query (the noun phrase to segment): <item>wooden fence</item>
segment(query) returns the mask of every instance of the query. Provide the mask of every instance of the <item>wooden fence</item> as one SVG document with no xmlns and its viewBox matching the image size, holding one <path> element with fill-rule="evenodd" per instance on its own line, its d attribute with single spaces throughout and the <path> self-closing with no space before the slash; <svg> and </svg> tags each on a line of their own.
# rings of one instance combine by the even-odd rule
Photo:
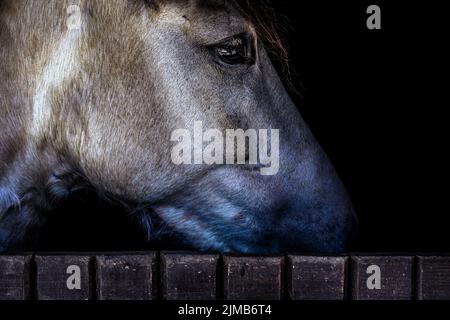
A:
<svg viewBox="0 0 450 320">
<path fill-rule="evenodd" d="M 450 256 L 364 255 L 334 256 L 319 256 L 289 255 L 281 257 L 260 257 L 168 252 L 151 253 L 99 254 L 52 254 L 8 255 L 0 256 L 0 300 L 173 300 L 341 300 L 345 299 L 366 300 L 450 300 Z"/>
</svg>

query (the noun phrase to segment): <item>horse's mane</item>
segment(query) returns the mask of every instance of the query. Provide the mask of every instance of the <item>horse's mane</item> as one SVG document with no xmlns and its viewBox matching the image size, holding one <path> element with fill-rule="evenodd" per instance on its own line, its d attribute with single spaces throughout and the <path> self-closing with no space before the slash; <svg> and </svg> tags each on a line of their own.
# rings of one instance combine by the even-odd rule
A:
<svg viewBox="0 0 450 320">
<path fill-rule="evenodd" d="M 289 56 L 288 51 L 282 38 L 285 33 L 285 23 L 284 18 L 279 15 L 273 8 L 268 0 L 235 0 L 236 8 L 252 23 L 255 28 L 259 38 L 265 46 L 266 50 L 279 62 L 281 63 L 285 72 L 289 72 Z"/>
</svg>

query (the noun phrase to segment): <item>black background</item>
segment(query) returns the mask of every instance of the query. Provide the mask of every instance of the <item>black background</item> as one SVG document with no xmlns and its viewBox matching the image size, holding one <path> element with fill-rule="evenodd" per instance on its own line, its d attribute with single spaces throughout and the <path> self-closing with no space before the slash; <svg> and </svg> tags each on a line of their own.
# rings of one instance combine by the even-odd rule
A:
<svg viewBox="0 0 450 320">
<path fill-rule="evenodd" d="M 407 1 L 309 1 L 273 1 L 274 8 L 287 19 L 285 41 L 290 51 L 291 77 L 295 90 L 291 90 L 291 95 L 315 135 L 330 157 L 349 191 L 360 220 L 360 233 L 358 239 L 349 249 L 353 251 L 424 252 L 450 251 L 450 236 L 446 200 L 447 194 L 444 150 L 447 146 L 441 123 L 444 118 L 441 112 L 446 106 L 435 98 L 443 90 L 435 83 L 438 76 L 443 73 L 436 44 L 445 40 L 430 30 L 425 11 L 439 11 L 439 7 L 414 7 Z M 81 195 L 50 215 L 50 222 L 38 246 L 39 250 L 77 251 L 154 249 L 153 244 L 142 245 L 143 235 L 135 219 L 127 216 L 126 211 L 101 203 L 91 194 L 88 200 L 81 200 Z M 378 4 L 382 11 L 382 30 L 367 30 L 366 25 L 366 10 L 369 4 Z M 417 16 L 415 9 L 424 10 Z"/>
</svg>

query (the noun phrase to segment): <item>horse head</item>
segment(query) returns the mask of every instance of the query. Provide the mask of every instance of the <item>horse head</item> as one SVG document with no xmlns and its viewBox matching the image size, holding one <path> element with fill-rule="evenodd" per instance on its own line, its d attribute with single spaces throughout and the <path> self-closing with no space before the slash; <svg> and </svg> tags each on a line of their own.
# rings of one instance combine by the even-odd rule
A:
<svg viewBox="0 0 450 320">
<path fill-rule="evenodd" d="M 356 221 L 349 197 L 328 158 L 315 139 L 290 98 L 270 60 L 265 43 L 277 41 L 269 29 L 270 21 L 255 17 L 259 1 L 184 0 L 80 0 L 46 1 L 3 0 L 0 7 L 0 58 L 0 249 L 9 250 L 30 246 L 28 240 L 38 235 L 47 211 L 54 206 L 55 200 L 69 195 L 73 190 L 88 185 L 103 195 L 115 197 L 126 203 L 144 207 L 182 235 L 185 242 L 200 250 L 214 250 L 226 252 L 271 253 L 289 251 L 342 252 Z M 256 141 L 255 149 L 250 147 L 239 162 L 239 152 L 229 155 L 236 148 L 224 146 L 223 159 L 237 159 L 236 163 L 195 161 L 195 151 L 206 152 L 203 146 L 224 134 L 214 150 L 214 156 L 220 155 L 220 145 L 225 145 L 227 131 L 238 129 L 248 133 L 244 138 L 248 145 Z M 175 163 L 172 152 L 177 145 L 174 133 L 192 132 L 192 163 Z M 262 148 L 273 156 L 270 167 L 256 151 Z M 203 129 L 200 133 L 194 131 L 200 122 Z M 211 134 L 205 138 L 207 128 Z"/>
</svg>

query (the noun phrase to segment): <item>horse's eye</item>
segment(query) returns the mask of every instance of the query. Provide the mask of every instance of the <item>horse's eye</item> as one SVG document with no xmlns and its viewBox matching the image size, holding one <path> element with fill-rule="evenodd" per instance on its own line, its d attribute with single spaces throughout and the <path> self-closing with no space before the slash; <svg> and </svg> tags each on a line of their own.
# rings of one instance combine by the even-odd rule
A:
<svg viewBox="0 0 450 320">
<path fill-rule="evenodd" d="M 252 42 L 243 35 L 239 35 L 226 40 L 223 42 L 214 46 L 215 53 L 220 60 L 225 63 L 230 65 L 249 64 L 253 64 L 255 60 L 254 57 L 254 51 L 252 47 Z"/>
</svg>

